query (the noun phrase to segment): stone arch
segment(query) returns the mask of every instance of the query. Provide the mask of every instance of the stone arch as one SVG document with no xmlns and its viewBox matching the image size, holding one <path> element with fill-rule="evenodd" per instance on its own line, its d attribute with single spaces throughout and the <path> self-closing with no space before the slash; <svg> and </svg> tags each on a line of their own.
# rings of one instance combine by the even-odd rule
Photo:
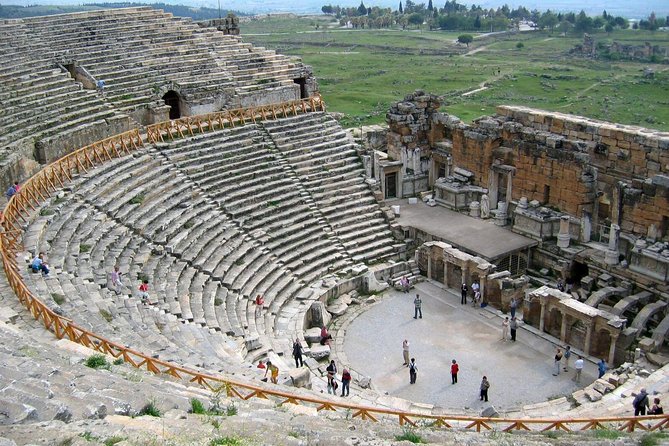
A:
<svg viewBox="0 0 669 446">
<path fill-rule="evenodd" d="M 169 116 L 170 119 L 179 119 L 181 116 L 181 108 L 182 103 L 181 96 L 177 92 L 173 90 L 169 90 L 164 94 L 162 98 L 165 102 L 166 105 L 170 107 Z"/>
</svg>

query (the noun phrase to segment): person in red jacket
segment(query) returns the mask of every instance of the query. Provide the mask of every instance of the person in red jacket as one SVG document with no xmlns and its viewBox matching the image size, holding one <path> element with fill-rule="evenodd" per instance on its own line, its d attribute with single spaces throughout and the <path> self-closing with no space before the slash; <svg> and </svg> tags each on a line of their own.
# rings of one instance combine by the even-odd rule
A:
<svg viewBox="0 0 669 446">
<path fill-rule="evenodd" d="M 457 382 L 457 375 L 459 371 L 459 366 L 454 358 L 452 361 L 451 368 L 452 384 L 456 384 Z"/>
</svg>

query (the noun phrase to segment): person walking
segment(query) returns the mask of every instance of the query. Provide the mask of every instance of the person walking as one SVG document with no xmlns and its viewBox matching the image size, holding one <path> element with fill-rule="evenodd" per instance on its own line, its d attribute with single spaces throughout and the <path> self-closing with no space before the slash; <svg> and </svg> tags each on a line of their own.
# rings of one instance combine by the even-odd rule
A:
<svg viewBox="0 0 669 446">
<path fill-rule="evenodd" d="M 342 372 L 342 391 L 341 395 L 342 397 L 347 396 L 349 396 L 350 390 L 350 386 L 351 376 L 349 371 L 345 368 L 344 368 Z"/>
<path fill-rule="evenodd" d="M 409 346 L 409 340 L 405 339 L 402 346 L 403 350 L 403 358 L 404 362 L 403 365 L 405 366 L 409 366 L 410 361 Z"/>
<path fill-rule="evenodd" d="M 454 358 L 452 361 L 451 368 L 452 384 L 456 384 L 457 382 L 457 375 L 459 371 L 459 366 Z"/>
<path fill-rule="evenodd" d="M 511 337 L 511 341 L 515 342 L 516 340 L 516 334 L 518 325 L 516 317 L 512 317 L 512 318 L 509 324 Z"/>
<path fill-rule="evenodd" d="M 414 300 L 414 306 L 415 310 L 414 315 L 414 319 L 417 319 L 419 315 L 421 319 L 422 317 L 422 301 L 419 295 L 420 294 L 416 294 L 416 298 Z"/>
<path fill-rule="evenodd" d="M 560 373 L 560 368 L 561 362 L 563 355 L 560 349 L 558 348 L 554 357 L 555 373 L 554 371 L 553 376 L 558 376 Z"/>
<path fill-rule="evenodd" d="M 581 355 L 577 359 L 574 364 L 575 371 L 575 375 L 573 379 L 575 382 L 580 383 L 580 382 L 582 371 L 584 367 L 584 361 Z"/>
<path fill-rule="evenodd" d="M 649 400 L 648 395 L 645 388 L 641 388 L 639 394 L 637 394 L 633 401 L 633 406 L 635 410 L 634 416 L 638 416 L 640 415 L 642 416 L 646 415 L 646 409 L 649 408 Z"/>
<path fill-rule="evenodd" d="M 415 362 L 415 358 L 411 358 L 411 361 L 409 365 L 410 380 L 410 384 L 414 384 L 416 383 L 417 373 L 417 366 Z"/>
<path fill-rule="evenodd" d="M 516 297 L 513 297 L 510 302 L 510 312 L 512 320 L 515 316 L 517 307 L 517 302 L 515 298 Z"/>
<path fill-rule="evenodd" d="M 508 316 L 507 318 L 506 316 L 502 324 L 502 336 L 501 340 L 504 341 L 506 341 L 508 337 L 509 327 L 510 324 Z"/>
<path fill-rule="evenodd" d="M 118 265 L 116 265 L 113 270 L 111 274 L 111 284 L 114 290 L 117 295 L 121 293 L 123 285 L 121 278 L 122 274 Z"/>
<path fill-rule="evenodd" d="M 256 306 L 255 307 L 255 317 L 257 317 L 261 315 L 263 304 L 264 306 L 264 297 L 260 294 L 258 294 L 255 299 L 254 301 Z"/>
<path fill-rule="evenodd" d="M 300 339 L 295 339 L 293 345 L 293 356 L 295 360 L 296 368 L 301 367 L 304 365 L 302 356 L 303 352 L 302 346 L 299 340 Z"/>
<path fill-rule="evenodd" d="M 571 355 L 571 348 L 568 344 L 564 353 L 564 365 L 563 369 L 566 373 L 568 371 L 569 359 Z"/>
<path fill-rule="evenodd" d="M 598 378 L 602 378 L 608 369 L 608 367 L 605 360 L 603 358 L 599 361 L 598 366 L 598 371 L 599 373 Z"/>
<path fill-rule="evenodd" d="M 467 303 L 467 296 L 468 288 L 466 284 L 464 282 L 461 287 L 461 304 L 463 304 L 463 305 Z"/>
<path fill-rule="evenodd" d="M 488 402 L 488 390 L 490 386 L 490 384 L 486 376 L 483 376 L 480 386 L 480 400 L 483 401 Z"/>
</svg>

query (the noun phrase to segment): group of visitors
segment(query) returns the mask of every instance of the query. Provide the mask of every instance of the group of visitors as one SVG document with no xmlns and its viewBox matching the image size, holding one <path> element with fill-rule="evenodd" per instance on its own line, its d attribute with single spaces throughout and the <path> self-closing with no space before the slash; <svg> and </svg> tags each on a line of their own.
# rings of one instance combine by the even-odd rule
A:
<svg viewBox="0 0 669 446">
<path fill-rule="evenodd" d="M 645 388 L 641 388 L 639 393 L 635 397 L 632 404 L 635 411 L 634 415 L 637 416 L 641 415 L 642 416 L 646 415 L 646 412 L 648 408 L 648 415 L 658 415 L 663 414 L 663 409 L 659 398 L 653 398 L 653 407 L 650 407 L 648 394 Z"/>
<path fill-rule="evenodd" d="M 336 364 L 332 359 L 326 369 L 327 377 L 327 390 L 329 394 L 337 394 L 337 390 L 339 386 L 337 380 L 337 372 L 338 372 Z M 342 371 L 341 378 L 340 380 L 342 384 L 341 397 L 349 396 L 350 392 L 350 383 L 352 378 L 350 373 L 348 369 L 344 368 Z"/>
</svg>

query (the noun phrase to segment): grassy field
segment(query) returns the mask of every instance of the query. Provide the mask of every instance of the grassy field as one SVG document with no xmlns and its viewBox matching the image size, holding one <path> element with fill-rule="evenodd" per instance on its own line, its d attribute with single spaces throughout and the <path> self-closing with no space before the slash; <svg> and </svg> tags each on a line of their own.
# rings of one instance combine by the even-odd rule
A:
<svg viewBox="0 0 669 446">
<path fill-rule="evenodd" d="M 242 36 L 255 44 L 300 57 L 313 68 L 329 110 L 346 113 L 347 117 L 343 123 L 348 126 L 383 122 L 390 103 L 417 89 L 444 96 L 444 111 L 454 114 L 466 121 L 494 112 L 496 106 L 502 104 L 522 105 L 669 131 L 669 66 L 646 63 L 594 61 L 570 56 L 568 51 L 583 39 L 539 32 L 485 36 L 478 38 L 467 48 L 455 42 L 459 33 L 422 30 L 353 30 L 341 29 L 327 17 L 312 17 L 266 18 L 242 24 Z M 613 40 L 638 45 L 646 41 L 669 48 L 669 32 L 628 31 L 596 35 L 597 41 L 609 42 Z M 643 71 L 648 66 L 656 72 L 653 79 L 644 78 Z M 523 42 L 523 48 L 517 49 L 518 42 Z M 479 92 L 464 94 L 482 88 Z"/>
</svg>

